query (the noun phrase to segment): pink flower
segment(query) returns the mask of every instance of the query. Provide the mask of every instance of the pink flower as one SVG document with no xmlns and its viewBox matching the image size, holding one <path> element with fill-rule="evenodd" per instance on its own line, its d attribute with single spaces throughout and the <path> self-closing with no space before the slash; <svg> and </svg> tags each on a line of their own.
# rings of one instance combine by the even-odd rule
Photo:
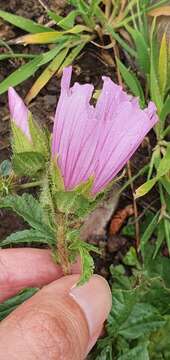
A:
<svg viewBox="0 0 170 360">
<path fill-rule="evenodd" d="M 14 89 L 15 88 L 10 87 L 8 91 L 8 96 L 9 108 L 11 116 L 12 121 L 14 121 L 15 125 L 22 130 L 23 133 L 27 136 L 30 141 L 31 139 L 31 135 L 30 135 L 28 119 L 29 113 L 27 108 L 24 103 L 20 97 Z"/>
<path fill-rule="evenodd" d="M 61 93 L 55 115 L 52 144 L 52 157 L 57 160 L 64 180 L 65 188 L 69 190 L 73 189 L 81 183 L 87 181 L 90 176 L 94 176 L 94 182 L 92 190 L 93 195 L 100 192 L 117 174 L 127 162 L 139 146 L 145 136 L 155 124 L 158 120 L 156 113 L 156 107 L 151 101 L 147 109 L 141 111 L 137 99 L 128 95 L 108 77 L 103 77 L 104 85 L 100 96 L 95 107 L 89 104 L 93 90 L 93 86 L 89 84 L 81 85 L 76 83 L 70 89 L 70 84 L 72 67 L 64 68 L 61 84 Z"/>
</svg>

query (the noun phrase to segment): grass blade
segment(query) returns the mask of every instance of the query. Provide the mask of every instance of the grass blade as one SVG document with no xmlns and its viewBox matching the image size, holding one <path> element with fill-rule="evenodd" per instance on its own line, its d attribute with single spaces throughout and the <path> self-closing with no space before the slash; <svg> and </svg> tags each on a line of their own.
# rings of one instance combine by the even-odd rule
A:
<svg viewBox="0 0 170 360">
<path fill-rule="evenodd" d="M 33 85 L 26 97 L 26 102 L 29 103 L 40 91 L 47 83 L 57 71 L 65 58 L 66 57 L 69 50 L 69 48 L 66 48 L 60 52 L 53 60 L 49 65 L 42 73 Z"/>
<path fill-rule="evenodd" d="M 64 67 L 71 65 L 75 59 L 84 47 L 86 44 L 86 42 L 82 42 L 82 43 L 73 48 L 72 50 L 63 63 L 59 70 L 59 73 L 61 73 Z"/>
<path fill-rule="evenodd" d="M 131 35 L 135 44 L 137 52 L 137 60 L 140 67 L 144 74 L 148 74 L 149 73 L 150 65 L 150 61 L 149 56 L 148 47 L 143 36 L 141 32 L 137 30 L 135 30 L 130 26 L 127 25 L 126 28 L 127 30 Z"/>
<path fill-rule="evenodd" d="M 131 56 L 136 58 L 137 57 L 137 53 L 133 48 L 128 45 L 128 43 L 123 40 L 114 30 L 110 25 L 107 25 L 106 28 L 108 32 L 113 38 L 114 39 L 120 44 L 120 46 L 126 50 Z"/>
<path fill-rule="evenodd" d="M 0 17 L 4 20 L 17 27 L 30 33 L 45 32 L 43 31 L 47 32 L 47 29 L 49 30 L 48 31 L 53 32 L 53 29 L 49 28 L 46 27 L 35 22 L 29 19 L 24 18 L 24 17 L 12 14 L 5 11 L 0 10 Z"/>
<path fill-rule="evenodd" d="M 140 83 L 135 75 L 127 69 L 123 63 L 117 58 L 116 60 L 117 62 L 118 67 L 122 76 L 124 81 L 128 87 L 134 95 L 140 98 L 140 102 L 142 107 L 144 107 L 145 103 L 145 99 L 143 91 L 141 86 Z"/>
<path fill-rule="evenodd" d="M 0 94 L 2 94 L 8 90 L 9 86 L 16 86 L 27 79 L 35 73 L 38 69 L 38 68 L 52 60 L 59 51 L 59 49 L 63 48 L 63 44 L 59 46 L 61 48 L 57 47 L 41 55 L 37 55 L 34 59 L 23 65 L 12 73 L 5 79 L 0 83 Z"/>
<path fill-rule="evenodd" d="M 167 81 L 168 75 L 168 53 L 167 44 L 166 33 L 164 33 L 162 38 L 160 50 L 159 55 L 159 62 L 158 67 L 159 79 L 160 87 L 162 95 L 162 97 L 164 97 L 166 88 Z"/>
<path fill-rule="evenodd" d="M 160 212 L 158 211 L 146 229 L 144 233 L 141 238 L 141 242 L 140 247 L 141 247 L 141 251 L 145 249 L 144 248 L 147 243 L 151 237 L 158 223 Z"/>
<path fill-rule="evenodd" d="M 4 80 L 0 83 L 0 94 L 2 94 L 8 90 L 9 86 L 13 86 L 13 87 L 19 84 L 27 79 L 35 73 L 38 68 L 40 63 L 43 58 L 43 56 L 42 55 L 38 55 L 36 58 L 30 61 L 22 66 L 11 74 Z"/>
<path fill-rule="evenodd" d="M 18 58 L 34 58 L 38 55 L 32 54 L 28 54 L 20 53 L 16 54 L 18 53 L 14 54 L 16 53 L 8 53 L 4 54 L 0 54 L 0 61 L 1 61 L 11 58 L 17 59 Z"/>
</svg>

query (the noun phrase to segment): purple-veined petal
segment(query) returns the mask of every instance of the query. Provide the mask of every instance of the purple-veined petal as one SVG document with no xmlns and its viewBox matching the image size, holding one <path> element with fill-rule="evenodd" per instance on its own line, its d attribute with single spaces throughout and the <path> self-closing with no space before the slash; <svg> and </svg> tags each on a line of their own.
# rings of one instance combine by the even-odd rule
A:
<svg viewBox="0 0 170 360">
<path fill-rule="evenodd" d="M 9 111 L 10 109 L 11 120 L 15 123 L 17 127 L 19 127 L 22 131 L 28 138 L 30 141 L 31 139 L 31 135 L 30 135 L 28 119 L 29 114 L 28 110 L 23 101 L 14 89 L 15 88 L 10 87 L 8 91 Z"/>
<path fill-rule="evenodd" d="M 90 105 L 90 100 L 93 90 L 93 86 L 88 84 L 82 85 L 76 83 L 70 89 L 71 68 L 64 70 L 61 85 L 61 94 L 56 112 L 53 132 L 52 155 L 55 158 L 58 154 L 58 163 L 64 180 L 65 188 L 69 190 L 73 189 L 81 183 L 87 181 L 89 177 L 94 176 L 94 182 L 92 192 L 94 194 L 102 190 L 122 168 L 132 155 L 140 144 L 147 133 L 154 125 L 158 119 L 156 115 L 156 109 L 154 104 L 150 103 L 147 109 L 143 110 L 140 109 L 138 99 L 128 95 L 123 91 L 121 87 L 115 84 L 108 77 L 103 77 L 104 83 L 102 91 L 95 108 Z"/>
</svg>

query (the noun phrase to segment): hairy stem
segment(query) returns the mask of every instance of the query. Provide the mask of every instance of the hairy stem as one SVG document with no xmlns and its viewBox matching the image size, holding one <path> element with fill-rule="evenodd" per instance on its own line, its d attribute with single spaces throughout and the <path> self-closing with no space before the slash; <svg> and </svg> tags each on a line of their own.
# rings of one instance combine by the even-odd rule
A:
<svg viewBox="0 0 170 360">
<path fill-rule="evenodd" d="M 59 260 L 59 262 L 65 275 L 69 275 L 71 272 L 70 264 L 69 261 L 67 245 L 66 240 L 66 235 L 65 226 L 66 228 L 65 220 L 65 216 L 63 213 L 59 213 L 56 217 L 57 224 L 57 253 Z"/>
</svg>

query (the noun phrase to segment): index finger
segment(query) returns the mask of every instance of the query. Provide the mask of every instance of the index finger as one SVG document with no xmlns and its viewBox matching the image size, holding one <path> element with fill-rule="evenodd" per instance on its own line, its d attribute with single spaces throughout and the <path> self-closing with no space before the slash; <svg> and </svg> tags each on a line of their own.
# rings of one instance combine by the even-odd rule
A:
<svg viewBox="0 0 170 360">
<path fill-rule="evenodd" d="M 52 255 L 50 250 L 41 249 L 25 248 L 19 248 L 15 249 L 6 249 L 0 250 L 0 303 L 13 296 L 26 287 L 41 287 L 63 276 L 63 273 L 61 267 L 55 264 L 52 259 Z M 72 274 L 80 273 L 80 263 L 78 262 L 72 266 Z"/>
</svg>

